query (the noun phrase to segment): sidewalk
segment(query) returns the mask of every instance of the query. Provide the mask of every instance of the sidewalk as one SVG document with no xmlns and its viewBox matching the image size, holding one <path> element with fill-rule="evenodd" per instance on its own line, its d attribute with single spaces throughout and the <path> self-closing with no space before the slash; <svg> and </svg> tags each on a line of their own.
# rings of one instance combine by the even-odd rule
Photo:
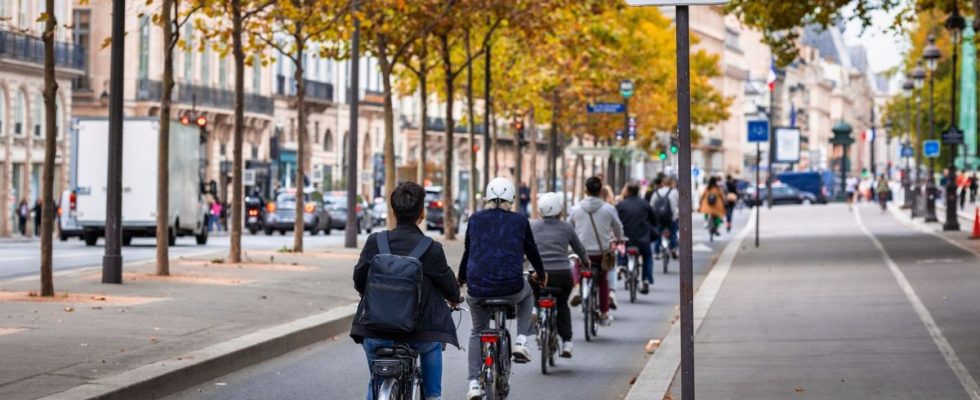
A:
<svg viewBox="0 0 980 400">
<path fill-rule="evenodd" d="M 974 247 L 954 245 L 942 236 L 921 231 L 870 205 L 856 207 L 858 218 L 841 204 L 807 207 L 778 207 L 762 212 L 762 246 L 757 250 L 746 241 L 733 259 L 730 270 L 710 302 L 695 339 L 696 392 L 699 399 L 926 399 L 980 399 L 975 378 L 980 374 L 980 316 L 975 305 L 980 303 L 980 269 Z M 680 399 L 680 372 L 676 373 L 666 398 Z M 699 290 L 695 308 L 707 306 Z"/>
<path fill-rule="evenodd" d="M 125 266 L 124 285 L 101 285 L 100 271 L 91 269 L 55 278 L 57 294 L 53 300 L 30 296 L 39 287 L 36 280 L 0 281 L 0 343 L 4 356 L 0 358 L 0 400 L 33 399 L 62 392 L 57 398 L 86 398 L 100 390 L 144 384 L 146 391 L 119 395 L 123 398 L 159 398 L 178 386 L 192 385 L 209 377 L 185 368 L 204 367 L 211 373 L 227 373 L 230 365 L 270 358 L 296 347 L 347 333 L 357 295 L 351 283 L 351 272 L 360 249 L 311 249 L 301 255 L 263 251 L 246 252 L 247 263 L 230 265 L 217 262 L 224 252 L 208 257 L 172 260 L 170 278 L 152 276 L 153 262 Z M 162 386 L 145 383 L 163 372 L 184 374 Z M 459 259 L 463 247 L 459 241 L 446 245 L 448 256 Z M 230 355 L 238 361 L 219 358 Z"/>
</svg>

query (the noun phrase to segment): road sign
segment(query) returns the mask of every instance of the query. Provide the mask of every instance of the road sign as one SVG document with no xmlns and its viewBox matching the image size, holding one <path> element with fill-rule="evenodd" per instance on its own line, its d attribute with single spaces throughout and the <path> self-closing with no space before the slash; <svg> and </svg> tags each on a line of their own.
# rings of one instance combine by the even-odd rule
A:
<svg viewBox="0 0 980 400">
<path fill-rule="evenodd" d="M 923 155 L 928 158 L 938 158 L 940 154 L 940 144 L 938 140 L 924 140 L 923 143 Z"/>
<path fill-rule="evenodd" d="M 956 126 L 952 126 L 946 131 L 942 133 L 942 143 L 950 145 L 959 145 L 963 143 L 964 136 L 964 132 Z"/>
<path fill-rule="evenodd" d="M 587 113 L 625 113 L 625 107 L 623 103 L 596 103 L 594 104 L 587 104 Z"/>
<path fill-rule="evenodd" d="M 750 120 L 748 123 L 748 142 L 752 143 L 763 142 L 767 142 L 769 139 L 769 124 L 767 120 Z"/>
<path fill-rule="evenodd" d="M 901 148 L 901 157 L 909 158 L 914 157 L 914 150 L 911 146 L 905 145 Z"/>
<path fill-rule="evenodd" d="M 668 0 L 626 0 L 626 3 L 631 6 L 667 6 L 690 5 L 718 5 L 727 4 L 729 0 L 683 0 L 679 1 L 675 0 L 674 1 Z"/>
<path fill-rule="evenodd" d="M 694 176 L 695 178 L 699 177 L 701 172 L 699 168 L 698 167 L 694 167 L 691 171 L 693 177 Z"/>
<path fill-rule="evenodd" d="M 634 93 L 634 83 L 630 80 L 627 79 L 620 82 L 620 93 L 622 97 L 627 98 L 631 97 Z"/>
<path fill-rule="evenodd" d="M 245 186 L 254 186 L 256 181 L 255 176 L 255 170 L 251 169 L 245 169 L 242 176 L 243 180 L 242 184 Z"/>
</svg>

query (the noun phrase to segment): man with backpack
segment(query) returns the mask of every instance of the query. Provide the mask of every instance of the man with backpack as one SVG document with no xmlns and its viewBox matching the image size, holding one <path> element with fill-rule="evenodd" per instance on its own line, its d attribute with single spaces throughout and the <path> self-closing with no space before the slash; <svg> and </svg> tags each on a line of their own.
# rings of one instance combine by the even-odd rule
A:
<svg viewBox="0 0 980 400">
<path fill-rule="evenodd" d="M 657 222 L 655 232 L 656 234 L 661 235 L 666 230 L 670 230 L 671 235 L 670 248 L 671 255 L 660 255 L 660 246 L 654 246 L 654 252 L 655 258 L 659 260 L 661 256 L 670 256 L 677 260 L 678 257 L 676 236 L 679 225 L 679 198 L 677 190 L 674 187 L 674 179 L 667 177 L 662 181 L 661 186 L 653 194 L 651 203 L 655 218 Z"/>
<path fill-rule="evenodd" d="M 642 259 L 642 276 L 643 282 L 639 292 L 645 295 L 649 293 L 649 285 L 654 283 L 653 270 L 653 263 L 651 249 L 651 237 L 657 222 L 651 205 L 639 197 L 639 188 L 638 184 L 630 183 L 626 188 L 623 200 L 616 205 L 616 209 L 623 226 L 623 230 L 628 240 L 627 246 L 636 247 Z"/>
<path fill-rule="evenodd" d="M 377 349 L 405 342 L 419 353 L 426 400 L 441 399 L 442 352 L 445 344 L 459 345 L 450 307 L 462 301 L 456 278 L 448 264 L 442 245 L 425 236 L 417 226 L 425 217 L 425 191 L 419 184 L 408 182 L 399 185 L 392 193 L 389 200 L 397 221 L 396 229 L 376 233 L 369 236 L 362 250 L 353 275 L 355 287 L 361 297 L 352 325 L 350 336 L 363 346 L 369 367 L 376 356 Z M 367 398 L 371 400 L 374 382 L 370 382 Z"/>
<path fill-rule="evenodd" d="M 605 326 L 609 325 L 613 318 L 609 313 L 610 300 L 615 295 L 611 290 L 607 272 L 615 267 L 615 253 L 611 246 L 613 242 L 621 240 L 623 236 L 622 224 L 615 208 L 600 198 L 603 186 L 602 180 L 598 177 L 590 177 L 585 181 L 586 196 L 572 210 L 568 219 L 582 243 L 585 247 L 592 265 L 599 267 L 594 276 L 595 282 L 599 286 L 600 323 Z M 581 300 L 581 294 L 576 284 L 571 301 L 572 306 L 577 306 Z"/>
</svg>

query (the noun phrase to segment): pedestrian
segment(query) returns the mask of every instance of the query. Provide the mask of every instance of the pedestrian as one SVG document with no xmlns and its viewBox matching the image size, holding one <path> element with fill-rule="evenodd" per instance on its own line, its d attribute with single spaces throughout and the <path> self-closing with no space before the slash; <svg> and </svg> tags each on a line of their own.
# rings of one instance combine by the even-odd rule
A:
<svg viewBox="0 0 980 400">
<path fill-rule="evenodd" d="M 659 173 L 650 184 L 644 196 L 644 200 L 652 204 L 653 195 L 660 187 L 662 183 L 666 177 L 663 173 Z"/>
<path fill-rule="evenodd" d="M 890 199 L 891 191 L 887 180 L 884 174 L 881 174 L 878 179 L 876 186 L 877 199 L 884 213 L 887 209 L 887 203 Z"/>
<path fill-rule="evenodd" d="M 970 177 L 968 182 L 970 193 L 970 202 L 974 204 L 976 203 L 978 187 L 978 177 L 975 171 Z"/>
<path fill-rule="evenodd" d="M 724 194 L 722 190 L 719 186 L 717 177 L 711 177 L 708 181 L 706 189 L 701 195 L 699 202 L 699 212 L 703 213 L 708 224 L 709 231 L 714 235 L 718 234 L 717 229 L 721 224 L 725 216 Z"/>
<path fill-rule="evenodd" d="M 858 188 L 858 179 L 854 177 L 850 177 L 845 180 L 845 189 L 848 206 L 848 210 L 852 210 Z"/>
<path fill-rule="evenodd" d="M 32 211 L 34 218 L 34 226 L 33 235 L 39 237 L 40 235 L 40 231 L 42 215 L 42 203 L 40 199 L 37 199 L 35 204 L 31 211 Z"/>
<path fill-rule="evenodd" d="M 220 225 L 219 220 L 221 209 L 220 202 L 213 200 L 209 202 L 209 231 L 216 232 L 220 230 Z"/>
<path fill-rule="evenodd" d="M 639 197 L 639 184 L 627 184 L 623 200 L 616 205 L 618 216 L 622 222 L 625 235 L 628 240 L 627 247 L 637 247 L 637 252 L 642 261 L 642 286 L 640 290 L 641 294 L 648 294 L 650 285 L 654 283 L 651 241 L 654 230 L 657 225 L 657 219 L 649 202 L 645 201 Z"/>
<path fill-rule="evenodd" d="M 530 190 L 528 186 L 524 182 L 520 182 L 519 187 L 519 191 L 518 212 L 526 217 L 530 216 L 529 210 L 530 198 Z"/>
<path fill-rule="evenodd" d="M 22 236 L 27 236 L 27 220 L 29 216 L 30 212 L 26 198 L 22 198 L 21 202 L 19 203 L 18 210 L 18 225 Z"/>
<path fill-rule="evenodd" d="M 603 183 L 598 177 L 591 177 L 586 180 L 585 185 L 587 196 L 576 205 L 570 213 L 569 220 L 586 249 L 591 264 L 599 267 L 597 272 L 594 276 L 595 283 L 599 285 L 599 299 L 601 315 L 600 319 L 602 324 L 607 325 L 611 322 L 612 318 L 609 312 L 612 302 L 611 298 L 615 298 L 607 273 L 615 267 L 615 257 L 611 247 L 614 241 L 621 241 L 623 237 L 623 227 L 615 208 L 601 198 Z M 575 288 L 570 304 L 577 306 L 581 300 L 579 291 Z"/>
<path fill-rule="evenodd" d="M 956 180 L 959 196 L 959 204 L 960 210 L 964 210 L 965 208 L 966 199 L 969 188 L 969 183 L 968 178 L 965 173 L 961 173 L 957 175 Z"/>
<path fill-rule="evenodd" d="M 733 215 L 738 200 L 737 187 L 737 182 L 730 174 L 725 177 L 725 196 L 726 218 L 726 232 L 730 232 L 731 230 Z"/>
</svg>

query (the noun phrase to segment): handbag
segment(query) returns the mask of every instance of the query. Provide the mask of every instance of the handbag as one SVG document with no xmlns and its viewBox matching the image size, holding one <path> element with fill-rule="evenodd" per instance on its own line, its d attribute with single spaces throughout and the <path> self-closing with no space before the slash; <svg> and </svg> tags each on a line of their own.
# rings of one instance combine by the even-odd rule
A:
<svg viewBox="0 0 980 400">
<path fill-rule="evenodd" d="M 609 249 L 604 249 L 601 241 L 601 237 L 598 232 L 592 213 L 588 213 L 600 251 L 600 265 L 603 272 L 606 272 L 614 268 L 616 260 L 615 255 L 611 248 Z"/>
</svg>

